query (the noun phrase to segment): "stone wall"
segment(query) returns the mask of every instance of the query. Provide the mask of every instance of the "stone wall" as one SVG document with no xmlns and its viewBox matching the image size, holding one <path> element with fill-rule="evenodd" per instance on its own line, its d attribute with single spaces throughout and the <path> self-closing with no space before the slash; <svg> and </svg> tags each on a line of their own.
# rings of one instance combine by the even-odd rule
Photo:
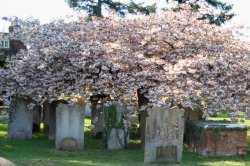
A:
<svg viewBox="0 0 250 166">
<path fill-rule="evenodd" d="M 247 128 L 245 125 L 241 124 L 235 124 L 228 122 L 210 122 L 212 121 L 204 122 L 198 121 L 194 121 L 189 124 L 189 147 L 190 147 L 195 150 L 194 151 L 203 156 L 227 156 L 242 155 L 246 154 L 247 150 Z"/>
<path fill-rule="evenodd" d="M 30 139 L 32 138 L 32 134 L 33 116 L 33 110 L 30 110 L 28 107 L 28 103 L 30 103 L 26 100 L 21 98 L 14 98 L 16 99 L 12 99 L 11 102 L 9 109 L 9 115 L 8 134 L 8 138 L 13 139 Z"/>
<path fill-rule="evenodd" d="M 81 151 L 83 150 L 84 140 L 84 106 L 72 105 L 60 103 L 56 109 L 56 138 L 55 136 L 56 149 L 62 150 L 75 151 Z"/>
<path fill-rule="evenodd" d="M 154 107 L 151 109 L 147 109 L 149 117 L 147 117 L 146 122 L 145 142 L 144 155 L 144 163 L 159 162 L 180 162 L 182 158 L 183 133 L 184 131 L 184 110 L 180 109 L 177 107 L 173 107 L 169 109 L 167 108 Z"/>
</svg>

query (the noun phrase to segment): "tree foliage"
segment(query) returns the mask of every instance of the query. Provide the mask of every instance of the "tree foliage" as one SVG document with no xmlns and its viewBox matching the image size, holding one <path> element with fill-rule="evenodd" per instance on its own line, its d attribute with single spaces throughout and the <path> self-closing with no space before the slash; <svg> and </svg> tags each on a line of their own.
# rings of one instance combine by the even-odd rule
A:
<svg viewBox="0 0 250 166">
<path fill-rule="evenodd" d="M 225 109 L 233 111 L 244 111 L 250 107 L 250 48 L 248 43 L 240 42 L 234 38 L 231 30 L 209 24 L 209 20 L 196 20 L 202 15 L 191 10 L 187 4 L 180 12 L 166 11 L 160 14 L 153 14 L 135 19 L 110 17 L 89 21 L 79 17 L 75 20 L 67 23 L 61 20 L 42 25 L 34 20 L 18 21 L 22 28 L 17 29 L 12 33 L 12 37 L 25 43 L 28 49 L 20 52 L 8 65 L 8 69 L 0 71 L 1 76 L 0 85 L 6 89 L 6 98 L 13 96 L 28 96 L 40 103 L 45 96 L 51 101 L 68 96 L 79 96 L 87 99 L 94 95 L 103 94 L 110 96 L 108 103 L 113 101 L 124 103 L 131 112 L 137 105 L 137 98 L 136 91 L 142 87 L 148 90 L 146 96 L 149 100 L 148 106 L 167 106 L 179 105 L 193 109 L 199 108 L 209 113 Z"/>
<path fill-rule="evenodd" d="M 134 14 L 138 12 L 141 13 L 148 15 L 149 13 L 156 12 L 156 4 L 146 6 L 145 7 L 143 3 L 136 3 L 132 0 L 131 1 L 129 5 L 119 2 L 118 2 L 111 0 L 67 0 L 69 6 L 77 10 L 83 10 L 88 13 L 88 16 L 96 16 L 101 17 L 103 16 L 102 7 L 104 6 L 108 7 L 108 8 L 116 11 L 118 15 L 123 16 L 127 13 L 131 13 Z"/>
<path fill-rule="evenodd" d="M 90 16 L 95 16 L 102 17 L 103 15 L 102 7 L 104 6 L 108 7 L 108 8 L 116 11 L 118 15 L 123 16 L 127 13 L 134 14 L 140 13 L 148 15 L 150 13 L 155 13 L 157 8 L 156 4 L 145 6 L 144 3 L 137 3 L 132 0 L 131 0 L 129 4 L 126 4 L 119 2 L 111 0 L 67 0 L 69 6 L 75 9 L 80 10 L 84 10 Z M 171 9 L 174 11 L 178 11 L 182 10 L 182 4 L 187 4 L 192 8 L 194 12 L 200 12 L 202 13 L 201 17 L 197 18 L 197 19 L 201 20 L 205 20 L 205 19 L 209 20 L 210 25 L 211 24 L 220 25 L 231 19 L 234 15 L 234 13 L 230 11 L 232 10 L 232 5 L 227 4 L 222 2 L 218 0 L 193 0 L 189 1 L 185 0 L 171 0 L 175 1 L 179 4 L 175 7 Z M 204 5 L 206 8 L 210 8 L 209 13 L 208 10 L 204 11 Z M 166 0 L 167 5 L 171 1 Z M 168 7 L 164 9 L 164 10 L 168 10 Z M 215 13 L 213 12 L 216 11 Z"/>
</svg>

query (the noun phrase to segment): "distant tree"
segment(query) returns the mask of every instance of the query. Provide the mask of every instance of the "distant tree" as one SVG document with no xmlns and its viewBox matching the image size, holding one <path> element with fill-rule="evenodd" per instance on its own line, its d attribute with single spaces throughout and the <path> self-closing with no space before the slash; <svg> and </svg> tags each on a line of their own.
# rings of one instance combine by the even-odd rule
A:
<svg viewBox="0 0 250 166">
<path fill-rule="evenodd" d="M 89 16 L 95 16 L 102 17 L 103 15 L 102 7 L 105 6 L 111 9 L 116 11 L 119 16 L 125 16 L 127 12 L 128 13 L 133 14 L 141 13 L 147 15 L 151 13 L 155 13 L 157 8 L 155 3 L 152 5 L 145 6 L 144 3 L 137 3 L 132 0 L 131 0 L 129 4 L 122 3 L 118 1 L 108 0 L 66 0 L 71 8 L 78 10 L 84 10 L 88 15 Z M 232 5 L 229 5 L 218 0 L 188 0 L 190 1 L 184 0 L 173 0 L 170 2 L 175 1 L 177 1 L 178 5 L 177 7 L 172 8 L 175 12 L 182 10 L 182 4 L 187 3 L 189 4 L 191 8 L 189 8 L 195 12 L 201 12 L 205 11 L 203 10 L 204 8 L 206 12 L 203 13 L 202 17 L 198 18 L 200 20 L 205 20 L 205 19 L 209 20 L 210 25 L 211 24 L 220 25 L 231 19 L 234 15 L 235 14 L 231 12 L 232 8 Z M 170 1 L 171 0 L 166 0 L 166 3 L 169 3 Z M 165 10 L 169 8 L 165 8 L 164 10 Z"/>
<path fill-rule="evenodd" d="M 233 5 L 228 4 L 220 1 L 221 0 L 188 0 L 190 1 L 184 0 L 175 0 L 178 1 L 178 4 L 188 3 L 193 10 L 197 12 L 201 12 L 202 9 L 204 9 L 204 7 L 210 8 L 209 12 L 205 12 L 202 17 L 198 18 L 200 20 L 205 20 L 205 19 L 209 20 L 209 23 L 212 24 L 219 25 L 223 24 L 227 21 L 231 19 L 235 14 L 231 11 L 233 6 Z M 176 8 L 173 10 L 178 11 L 182 9 L 182 7 L 180 6 Z M 166 0 L 167 2 L 170 0 Z M 203 8 L 201 7 L 202 5 L 203 7 Z M 210 11 L 213 10 L 212 12 Z"/>
<path fill-rule="evenodd" d="M 75 9 L 78 10 L 85 10 L 83 11 L 87 12 L 88 16 L 96 16 L 101 17 L 103 16 L 102 7 L 105 6 L 106 6 L 111 9 L 116 11 L 119 16 L 123 16 L 127 13 L 130 13 L 134 14 L 137 12 L 148 15 L 150 13 L 152 13 L 156 12 L 156 4 L 145 6 L 144 7 L 144 3 L 136 3 L 132 0 L 130 2 L 130 4 L 120 3 L 122 2 L 116 2 L 112 0 L 67 0 L 68 3 L 70 7 Z"/>
</svg>

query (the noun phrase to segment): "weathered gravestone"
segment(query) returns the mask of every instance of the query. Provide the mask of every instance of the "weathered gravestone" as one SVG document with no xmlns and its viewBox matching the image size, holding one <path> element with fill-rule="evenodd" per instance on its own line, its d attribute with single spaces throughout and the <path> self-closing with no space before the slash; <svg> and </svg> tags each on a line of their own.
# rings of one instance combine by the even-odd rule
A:
<svg viewBox="0 0 250 166">
<path fill-rule="evenodd" d="M 250 107 L 247 107 L 245 113 L 244 117 L 245 117 L 246 120 L 250 120 Z"/>
<path fill-rule="evenodd" d="M 44 127 L 44 131 L 47 132 L 49 131 L 49 115 L 51 108 L 51 106 L 49 102 L 47 101 L 43 103 L 43 118 L 42 116 Z"/>
<path fill-rule="evenodd" d="M 58 102 L 59 101 L 54 101 L 51 103 L 48 102 L 44 103 L 43 107 L 44 119 L 44 123 L 46 123 L 45 128 L 46 128 L 45 131 L 48 132 L 48 136 L 49 140 L 54 140 L 55 138 L 56 122 L 56 109 Z"/>
<path fill-rule="evenodd" d="M 91 110 L 90 106 L 91 108 L 91 103 L 87 102 L 89 103 L 86 103 L 85 110 L 85 117 L 87 118 L 91 118 Z"/>
<path fill-rule="evenodd" d="M 35 132 L 40 132 L 40 126 L 42 119 L 42 111 L 41 106 L 38 105 L 34 107 L 33 110 L 33 126 L 32 131 Z"/>
<path fill-rule="evenodd" d="M 81 151 L 83 150 L 84 140 L 84 106 L 80 106 L 76 104 L 72 105 L 60 103 L 56 109 L 56 135 L 55 139 L 56 145 L 56 149 L 63 150 L 77 151 Z"/>
<path fill-rule="evenodd" d="M 128 143 L 128 128 L 125 126 L 124 121 L 124 116 L 123 114 L 125 110 L 125 107 L 124 107 L 119 104 L 114 104 L 108 107 L 105 107 L 104 112 L 104 122 L 105 126 L 104 131 L 104 138 L 105 146 L 106 148 L 111 150 L 116 149 L 123 149 Z"/>
<path fill-rule="evenodd" d="M 91 137 L 96 138 L 102 138 L 104 126 L 104 116 L 103 112 L 104 106 L 103 108 L 103 103 L 98 103 L 99 99 L 92 98 L 91 101 L 91 115 L 92 113 L 91 118 Z"/>
<path fill-rule="evenodd" d="M 189 107 L 184 107 L 183 109 L 185 110 L 184 117 L 185 123 L 184 130 L 185 128 L 184 133 L 184 142 L 188 144 L 188 140 L 189 142 L 188 137 L 189 133 L 188 132 L 187 125 L 190 121 L 197 120 L 204 120 L 203 116 L 202 118 L 203 114 L 203 111 L 200 109 L 192 109 Z"/>
<path fill-rule="evenodd" d="M 28 104 L 29 104 L 28 100 L 21 98 L 13 98 L 11 101 L 11 103 L 9 109 L 9 115 L 8 134 L 8 138 L 13 139 L 23 139 L 23 140 L 32 138 L 32 134 L 33 116 L 33 110 L 28 108 Z"/>
<path fill-rule="evenodd" d="M 159 162 L 180 162 L 182 158 L 183 133 L 184 131 L 184 110 L 180 109 L 176 106 L 171 108 L 166 108 L 154 107 L 147 110 L 149 117 L 147 117 L 146 122 L 145 146 L 144 155 L 144 163 Z"/>
<path fill-rule="evenodd" d="M 144 110 L 139 112 L 138 118 L 140 125 L 139 129 L 140 131 L 141 146 L 144 150 L 145 144 L 145 139 L 146 123 L 146 119 L 148 116 L 147 110 Z M 138 105 L 140 109 L 143 105 L 147 105 L 149 103 L 149 99 L 146 97 L 144 96 L 148 93 L 146 89 L 145 89 L 142 88 L 137 90 L 138 104 Z"/>
</svg>

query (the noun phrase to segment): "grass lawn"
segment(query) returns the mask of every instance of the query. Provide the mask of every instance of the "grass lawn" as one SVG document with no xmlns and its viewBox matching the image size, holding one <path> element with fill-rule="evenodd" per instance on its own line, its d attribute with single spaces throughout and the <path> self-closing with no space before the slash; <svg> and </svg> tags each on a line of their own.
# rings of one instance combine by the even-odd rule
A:
<svg viewBox="0 0 250 166">
<path fill-rule="evenodd" d="M 85 120 L 85 149 L 82 153 L 74 152 L 68 152 L 55 150 L 54 145 L 54 141 L 48 141 L 46 133 L 39 133 L 33 134 L 33 139 L 26 141 L 16 141 L 7 139 L 7 117 L 0 116 L 0 156 L 8 159 L 12 161 L 19 166 L 66 166 L 70 165 L 75 166 L 79 165 L 86 166 L 143 166 L 143 150 L 140 149 L 140 145 L 138 140 L 132 140 L 130 145 L 127 149 L 110 151 L 106 150 L 102 148 L 102 141 L 93 139 L 90 138 L 90 129 L 87 127 L 91 124 L 89 119 Z M 182 163 L 178 164 L 150 164 L 153 165 L 166 165 L 189 166 L 193 166 L 197 165 L 204 166 L 216 166 L 214 165 L 223 166 L 250 166 L 250 130 L 248 133 L 248 154 L 244 158 L 238 157 L 229 157 L 211 158 L 201 157 L 194 153 L 187 150 L 188 149 L 184 147 Z M 250 120 L 244 122 L 250 126 Z"/>
</svg>

